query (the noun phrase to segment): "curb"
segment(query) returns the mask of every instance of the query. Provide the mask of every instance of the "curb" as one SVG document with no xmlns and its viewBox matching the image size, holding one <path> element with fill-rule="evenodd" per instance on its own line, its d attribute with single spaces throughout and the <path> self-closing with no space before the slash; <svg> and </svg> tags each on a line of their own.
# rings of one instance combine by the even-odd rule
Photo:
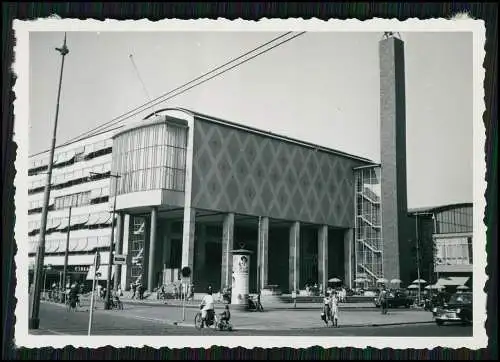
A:
<svg viewBox="0 0 500 362">
<path fill-rule="evenodd" d="M 434 324 L 434 321 L 417 321 L 413 322 L 404 322 L 382 323 L 353 324 L 341 324 L 340 328 L 344 327 L 351 328 L 383 327 L 390 326 L 416 325 L 425 324 Z M 136 316 L 121 316 L 135 319 L 142 320 L 146 320 L 166 325 L 177 326 L 175 327 L 191 328 L 195 329 L 194 323 L 182 322 L 157 318 L 153 318 L 143 317 L 139 318 Z M 253 330 L 258 331 L 266 330 L 272 331 L 274 330 L 270 328 L 256 327 L 258 328 L 241 326 L 233 329 L 233 331 L 244 330 L 249 331 Z M 319 326 L 317 327 L 299 327 L 287 328 L 284 330 L 307 330 L 323 328 Z M 44 303 L 48 303 L 62 307 L 66 306 L 64 304 L 48 301 L 44 301 Z M 102 309 L 98 309 L 99 311 L 111 314 L 113 312 L 106 310 Z M 89 307 L 85 310 L 88 311 Z M 142 303 L 136 303 L 139 304 L 144 304 Z"/>
<path fill-rule="evenodd" d="M 269 305 L 264 307 L 264 310 L 274 310 L 272 311 L 281 310 L 312 310 L 319 309 L 321 305 L 315 306 L 299 306 L 295 307 L 286 305 L 290 303 L 284 303 L 277 306 L 273 306 Z M 160 303 L 153 301 L 146 301 L 122 300 L 122 304 L 137 305 L 151 306 L 166 307 L 182 307 L 182 304 Z M 339 310 L 368 310 L 373 311 L 379 309 L 371 306 L 351 307 L 343 306 L 339 306 Z M 200 306 L 197 304 L 186 304 L 184 308 L 196 309 Z M 216 305 L 221 307 L 225 304 L 216 304 Z"/>
</svg>

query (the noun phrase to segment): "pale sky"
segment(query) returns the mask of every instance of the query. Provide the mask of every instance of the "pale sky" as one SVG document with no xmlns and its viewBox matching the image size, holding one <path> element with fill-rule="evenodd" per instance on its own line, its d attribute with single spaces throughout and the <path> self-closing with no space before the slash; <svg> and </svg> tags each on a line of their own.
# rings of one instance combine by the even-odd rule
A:
<svg viewBox="0 0 500 362">
<path fill-rule="evenodd" d="M 224 119 L 332 148 L 380 162 L 378 43 L 382 33 L 325 33 L 307 33 L 181 95 L 163 103 L 160 107 L 183 107 Z M 128 57 L 132 54 L 151 98 L 155 98 L 240 55 L 276 37 L 282 33 L 248 32 L 113 32 L 68 32 L 69 54 L 66 58 L 57 137 L 58 145 L 149 101 Z M 472 201 L 473 113 L 473 54 L 472 33 L 401 33 L 405 43 L 408 204 L 410 208 Z M 49 32 L 32 32 L 30 36 L 30 154 L 46 150 L 50 147 L 61 58 L 54 48 L 62 45 L 63 33 Z"/>
</svg>

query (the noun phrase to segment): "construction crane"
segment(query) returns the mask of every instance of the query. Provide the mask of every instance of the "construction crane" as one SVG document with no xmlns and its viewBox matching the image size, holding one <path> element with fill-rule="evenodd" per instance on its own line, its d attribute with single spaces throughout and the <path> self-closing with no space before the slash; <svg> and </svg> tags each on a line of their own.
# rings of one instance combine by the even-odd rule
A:
<svg viewBox="0 0 500 362">
<path fill-rule="evenodd" d="M 129 57 L 130 60 L 137 76 L 139 80 L 140 81 L 147 98 L 148 102 L 150 102 L 151 104 L 152 101 L 146 86 L 141 76 L 137 66 L 134 60 L 133 55 L 134 54 L 130 54 Z M 153 110 L 155 114 L 156 112 L 155 108 L 154 107 Z"/>
</svg>

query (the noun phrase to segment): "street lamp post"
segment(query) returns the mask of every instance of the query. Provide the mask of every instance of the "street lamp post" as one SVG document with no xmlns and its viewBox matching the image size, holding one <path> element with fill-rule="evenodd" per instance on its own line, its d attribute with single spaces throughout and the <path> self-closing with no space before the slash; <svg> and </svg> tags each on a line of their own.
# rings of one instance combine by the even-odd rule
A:
<svg viewBox="0 0 500 362">
<path fill-rule="evenodd" d="M 48 163 L 48 169 L 44 195 L 44 201 L 41 219 L 40 234 L 36 257 L 36 265 L 34 273 L 34 290 L 32 302 L 31 314 L 29 320 L 29 329 L 39 329 L 39 315 L 41 291 L 41 276 L 43 272 L 45 247 L 45 239 L 49 200 L 50 194 L 50 187 L 56 139 L 60 99 L 65 56 L 69 53 L 66 43 L 66 33 L 65 33 L 63 46 L 55 49 L 61 54 L 62 58 L 59 80 L 54 126 L 53 129 L 52 141 Z"/>
<path fill-rule="evenodd" d="M 110 240 L 109 253 L 108 270 L 106 282 L 106 295 L 104 305 L 104 310 L 109 310 L 111 305 L 111 281 L 113 261 L 113 248 L 114 240 L 115 218 L 116 207 L 117 193 L 117 186 L 118 180 L 121 176 L 116 174 L 114 175 L 113 174 L 109 175 L 115 179 L 114 192 L 114 200 L 112 214 L 111 236 Z M 90 172 L 91 175 L 103 175 L 98 173 Z"/>
<path fill-rule="evenodd" d="M 420 304 L 421 293 L 420 276 L 420 263 L 419 246 L 419 242 L 418 223 L 418 214 L 415 215 L 415 220 L 416 240 L 416 255 L 417 261 L 416 259 L 417 265 L 417 274 L 418 284 L 417 282 L 418 288 L 418 304 Z"/>
</svg>

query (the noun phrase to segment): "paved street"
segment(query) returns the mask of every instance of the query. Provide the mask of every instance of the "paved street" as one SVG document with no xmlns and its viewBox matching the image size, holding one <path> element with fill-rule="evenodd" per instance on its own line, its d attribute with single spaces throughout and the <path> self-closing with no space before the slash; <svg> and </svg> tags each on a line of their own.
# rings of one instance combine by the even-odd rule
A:
<svg viewBox="0 0 500 362">
<path fill-rule="evenodd" d="M 317 311 L 276 311 L 261 313 L 243 313 L 233 313 L 233 323 L 236 329 L 232 332 L 221 332 L 207 329 L 199 331 L 193 328 L 194 309 L 186 310 L 186 324 L 173 325 L 173 319 L 182 320 L 181 312 L 178 308 L 158 306 L 132 306 L 126 305 L 124 310 L 103 311 L 100 304 L 94 315 L 93 334 L 102 335 L 218 335 L 222 334 L 239 335 L 310 335 L 327 336 L 331 335 L 352 336 L 470 336 L 473 328 L 454 325 L 439 327 L 432 323 L 417 322 L 413 324 L 384 326 L 375 326 L 371 324 L 366 326 L 350 324 L 350 326 L 344 325 L 337 329 L 324 327 Z M 84 307 L 78 312 L 67 312 L 64 306 L 48 303 L 42 303 L 40 313 L 40 329 L 33 332 L 37 334 L 62 334 L 83 335 L 87 334 L 88 320 L 88 308 Z M 353 320 L 354 315 L 364 315 L 365 322 L 375 316 L 373 311 L 357 312 L 343 312 L 344 319 Z M 252 318 L 256 319 L 256 324 L 261 323 L 261 328 L 253 329 L 244 318 Z M 263 320 L 273 320 L 281 317 L 283 322 L 271 326 Z M 412 313 L 425 313 L 423 312 L 400 311 L 399 313 L 406 313 L 410 319 Z M 308 318 L 314 318 L 305 325 L 300 324 Z M 402 318 L 398 313 L 397 317 Z"/>
</svg>

